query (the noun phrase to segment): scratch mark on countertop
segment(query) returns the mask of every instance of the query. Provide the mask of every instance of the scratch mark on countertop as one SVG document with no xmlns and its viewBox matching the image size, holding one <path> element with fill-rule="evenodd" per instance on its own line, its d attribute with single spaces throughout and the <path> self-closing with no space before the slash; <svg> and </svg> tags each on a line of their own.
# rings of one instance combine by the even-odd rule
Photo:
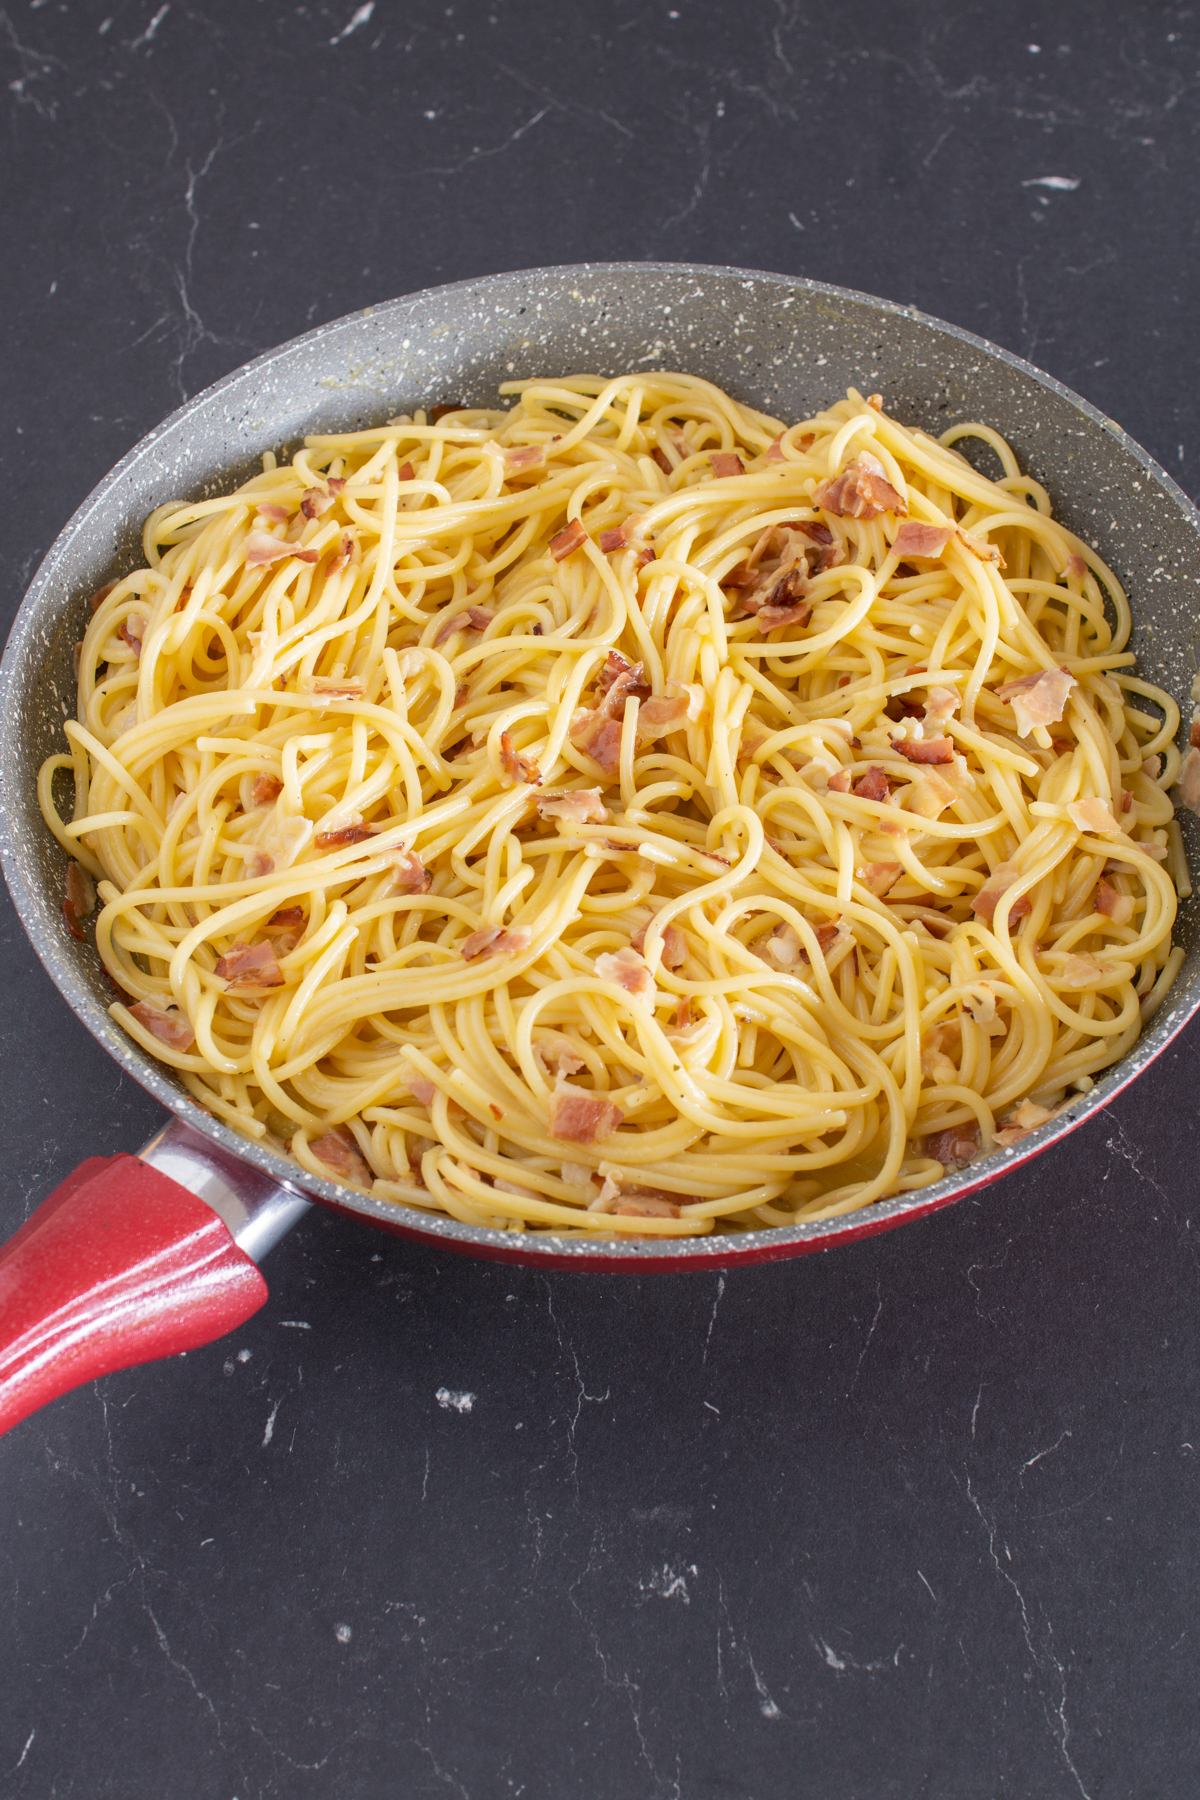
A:
<svg viewBox="0 0 1200 1800">
<path fill-rule="evenodd" d="M 706 1363 L 719 1305 L 725 1291 L 726 1279 L 725 1274 L 718 1275 L 717 1288 L 704 1345 L 702 1357 L 702 1368 Z"/>
</svg>

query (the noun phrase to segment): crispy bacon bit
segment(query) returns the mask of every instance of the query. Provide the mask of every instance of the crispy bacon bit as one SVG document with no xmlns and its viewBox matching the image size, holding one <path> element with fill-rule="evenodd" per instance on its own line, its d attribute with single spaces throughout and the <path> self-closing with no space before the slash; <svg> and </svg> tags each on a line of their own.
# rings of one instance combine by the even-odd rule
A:
<svg viewBox="0 0 1200 1800">
<path fill-rule="evenodd" d="M 147 622 L 141 615 L 133 614 L 122 622 L 118 628 L 118 636 L 132 649 L 139 661 L 143 650 L 143 636 Z"/>
<path fill-rule="evenodd" d="M 926 819 L 936 819 L 944 809 L 957 798 L 955 790 L 933 771 L 918 779 L 908 797 L 908 810 Z"/>
<path fill-rule="evenodd" d="M 504 452 L 504 459 L 507 471 L 512 472 L 527 471 L 544 466 L 547 458 L 544 446 L 534 445 L 507 448 Z"/>
<path fill-rule="evenodd" d="M 214 974 L 227 982 L 229 989 L 258 988 L 272 988 L 284 985 L 285 977 L 276 959 L 274 948 L 268 941 L 253 945 L 238 941 L 216 963 Z"/>
<path fill-rule="evenodd" d="M 643 664 L 629 665 L 612 679 L 597 707 L 579 714 L 568 730 L 573 742 L 609 775 L 615 775 L 619 767 L 621 727 L 626 701 L 630 696 L 641 701 L 650 698 L 651 690 L 644 677 Z M 605 671 L 610 666 L 606 658 Z"/>
<path fill-rule="evenodd" d="M 495 614 L 483 608 L 472 606 L 463 611 L 455 612 L 444 619 L 434 639 L 435 647 L 439 646 L 457 631 L 477 632 L 485 630 L 493 620 Z"/>
<path fill-rule="evenodd" d="M 876 802 L 886 802 L 890 796 L 890 786 L 885 772 L 879 766 L 871 765 L 851 789 L 852 795 Z"/>
<path fill-rule="evenodd" d="M 81 921 L 93 911 L 96 899 L 95 887 L 90 875 L 73 857 L 68 863 L 65 881 L 65 889 L 62 910 L 68 929 L 73 937 L 84 942 L 84 934 L 81 928 Z"/>
<path fill-rule="evenodd" d="M 329 476 L 325 476 L 326 484 L 330 492 L 336 495 L 340 494 L 347 484 L 346 479 Z"/>
<path fill-rule="evenodd" d="M 1099 882 L 1094 903 L 1094 910 L 1111 919 L 1114 924 L 1121 926 L 1128 924 L 1133 917 L 1135 909 L 1134 897 L 1122 893 L 1102 877 Z"/>
<path fill-rule="evenodd" d="M 394 891 L 405 893 L 424 893 L 432 888 L 433 877 L 415 851 L 400 852 L 395 861 L 391 885 Z"/>
<path fill-rule="evenodd" d="M 571 790 L 565 793 L 548 794 L 537 801 L 537 811 L 542 818 L 560 819 L 572 824 L 605 823 L 609 817 L 598 788 Z"/>
<path fill-rule="evenodd" d="M 318 832 L 315 838 L 315 846 L 320 849 L 329 849 L 354 845 L 364 841 L 374 834 L 371 826 L 360 820 Z"/>
<path fill-rule="evenodd" d="M 637 729 L 639 738 L 656 738 L 678 729 L 689 719 L 691 709 L 688 695 L 676 695 L 667 697 L 650 698 L 641 703 L 638 714 Z"/>
<path fill-rule="evenodd" d="M 100 587 L 90 596 L 88 604 L 93 616 L 99 608 L 119 584 L 119 581 L 112 581 Z"/>
<path fill-rule="evenodd" d="M 961 696 L 954 690 L 939 686 L 934 686 L 928 690 L 923 716 L 927 724 L 943 724 L 957 712 L 961 704 Z"/>
<path fill-rule="evenodd" d="M 582 1144 L 591 1144 L 611 1136 L 624 1116 L 622 1110 L 609 1100 L 573 1086 L 560 1077 L 550 1101 L 548 1120 L 548 1134 L 561 1141 Z"/>
<path fill-rule="evenodd" d="M 795 569 L 777 583 L 757 609 L 756 630 L 764 636 L 776 629 L 793 625 L 802 627 L 807 625 L 813 610 L 812 605 L 802 597 L 807 585 L 805 578 Z"/>
<path fill-rule="evenodd" d="M 654 980 L 642 956 L 630 945 L 613 953 L 598 955 L 595 960 L 595 971 L 600 978 L 614 983 L 653 1009 L 657 996 Z"/>
<path fill-rule="evenodd" d="M 948 737 L 921 739 L 894 737 L 890 740 L 892 749 L 913 763 L 922 764 L 947 765 L 954 761 L 953 741 Z"/>
<path fill-rule="evenodd" d="M 343 532 L 341 536 L 339 551 L 331 560 L 329 567 L 329 574 L 337 573 L 350 562 L 355 553 L 356 547 L 356 539 L 348 532 Z M 330 487 L 334 486 L 331 480 Z"/>
<path fill-rule="evenodd" d="M 892 553 L 899 558 L 914 556 L 925 558 L 936 558 L 940 556 L 946 544 L 954 534 L 954 527 L 940 527 L 912 520 L 901 523 L 891 546 Z"/>
<path fill-rule="evenodd" d="M 259 503 L 256 507 L 256 513 L 274 522 L 287 522 L 291 515 L 288 507 L 272 503 Z"/>
<path fill-rule="evenodd" d="M 1018 734 L 1024 738 L 1037 727 L 1061 721 L 1069 693 L 1077 684 L 1075 677 L 1063 668 L 1035 671 L 1019 680 L 999 686 L 995 691 L 997 699 L 1011 704 L 1016 717 Z"/>
<path fill-rule="evenodd" d="M 438 403 L 431 407 L 428 414 L 429 421 L 432 425 L 439 423 L 441 419 L 450 414 L 468 410 L 466 403 L 454 402 L 456 403 Z"/>
<path fill-rule="evenodd" d="M 541 786 L 540 766 L 535 758 L 521 754 L 515 748 L 509 733 L 503 732 L 500 736 L 501 762 L 505 776 L 514 785 L 525 783 L 535 786 Z"/>
<path fill-rule="evenodd" d="M 837 516 L 868 520 L 888 511 L 902 517 L 907 510 L 903 497 L 887 480 L 882 463 L 869 452 L 864 451 L 835 477 L 820 484 L 814 494 L 814 504 Z"/>
<path fill-rule="evenodd" d="M 927 1156 L 943 1165 L 946 1174 L 952 1174 L 967 1166 L 978 1152 L 980 1144 L 980 1131 L 977 1123 L 971 1122 L 928 1135 L 924 1140 L 924 1149 Z"/>
<path fill-rule="evenodd" d="M 1183 759 L 1176 791 L 1179 803 L 1195 813 L 1200 814 L 1200 749 L 1189 748 Z"/>
<path fill-rule="evenodd" d="M 660 1195 L 634 1190 L 621 1196 L 616 1202 L 613 1211 L 615 1216 L 632 1217 L 659 1217 L 680 1218 L 682 1209 L 679 1204 Z"/>
<path fill-rule="evenodd" d="M 1108 835 L 1118 833 L 1121 828 L 1109 809 L 1097 797 L 1087 797 L 1078 801 L 1070 803 L 1065 807 L 1069 817 L 1079 830 Z"/>
<path fill-rule="evenodd" d="M 714 478 L 723 479 L 739 476 L 746 472 L 740 455 L 734 452 L 719 451 L 711 453 L 710 462 Z"/>
<path fill-rule="evenodd" d="M 272 775 L 261 773 L 243 775 L 239 788 L 239 799 L 244 812 L 249 812 L 268 805 L 274 802 L 283 789 L 283 782 Z"/>
<path fill-rule="evenodd" d="M 1021 877 L 1021 872 L 1014 863 L 1004 862 L 997 866 L 971 901 L 971 909 L 988 925 L 993 925 L 997 905 L 1001 898 Z M 1032 912 L 1032 903 L 1029 893 L 1024 893 L 1009 908 L 1008 917 L 1010 925 L 1018 919 Z"/>
<path fill-rule="evenodd" d="M 686 959 L 687 952 L 685 939 L 682 932 L 672 924 L 668 924 L 662 936 L 661 957 L 662 965 L 669 970 L 674 970 L 682 966 Z M 630 940 L 630 948 L 640 956 L 644 955 L 645 941 L 650 921 L 639 929 Z"/>
<path fill-rule="evenodd" d="M 1082 580 L 1087 570 L 1087 564 L 1083 557 L 1073 552 L 1069 557 L 1066 564 L 1061 572 L 1061 576 L 1069 580 Z"/>
<path fill-rule="evenodd" d="M 555 562 L 561 562 L 580 548 L 587 540 L 587 534 L 579 519 L 574 519 L 550 540 L 549 548 Z"/>
<path fill-rule="evenodd" d="M 260 849 L 255 849 L 247 856 L 245 864 L 245 874 L 247 878 L 253 880 L 262 878 L 274 872 L 275 866 L 275 860 L 272 855 Z"/>
<path fill-rule="evenodd" d="M 532 1045 L 535 1060 L 545 1075 L 568 1076 L 579 1072 L 586 1067 L 585 1059 L 578 1055 L 569 1040 L 560 1036 L 535 1038 Z M 577 1184 L 591 1186 L 591 1173 L 589 1169 L 586 1183 Z"/>
<path fill-rule="evenodd" d="M 617 649 L 610 649 L 595 682 L 596 691 L 600 695 L 606 695 L 618 679 L 631 673 L 636 666 L 640 671 L 642 666 L 634 664 Z M 647 686 L 646 693 L 650 691 Z"/>
<path fill-rule="evenodd" d="M 314 549 L 303 549 L 298 545 L 275 537 L 267 532 L 254 529 L 248 533 L 244 543 L 244 559 L 247 566 L 267 565 L 289 557 L 314 564 L 318 559 L 318 552 Z"/>
<path fill-rule="evenodd" d="M 129 1007 L 129 1012 L 150 1033 L 171 1048 L 184 1052 L 190 1049 L 195 1043 L 195 1035 L 187 1016 L 174 1009 L 165 1010 L 149 1001 L 143 1000 Z"/>
<path fill-rule="evenodd" d="M 855 871 L 856 878 L 861 882 L 877 897 L 884 896 L 901 876 L 903 872 L 903 865 L 898 862 L 870 862 Z"/>
<path fill-rule="evenodd" d="M 829 776 L 828 787 L 831 791 L 844 794 L 851 790 L 851 775 L 849 770 L 840 769 Z"/>
<path fill-rule="evenodd" d="M 627 546 L 629 540 L 625 524 L 621 526 L 607 529 L 601 532 L 598 539 L 599 550 L 604 554 L 609 554 Z"/>
<path fill-rule="evenodd" d="M 1063 967 L 1060 979 L 1064 985 L 1077 989 L 1085 988 L 1106 979 L 1108 971 L 1091 953 L 1069 955 Z"/>
<path fill-rule="evenodd" d="M 482 956 L 521 952 L 527 948 L 531 941 L 530 931 L 523 929 L 508 929 L 495 926 L 486 926 L 469 935 L 460 948 L 464 960 L 473 960 Z"/>
<path fill-rule="evenodd" d="M 368 1165 L 351 1133 L 343 1126 L 335 1126 L 310 1143 L 309 1148 L 314 1156 L 341 1179 L 362 1187 L 370 1188 L 374 1178 Z"/>
<path fill-rule="evenodd" d="M 311 520 L 322 515 L 335 504 L 333 495 L 315 487 L 305 490 L 300 503 L 300 510 L 305 517 Z"/>
<path fill-rule="evenodd" d="M 397 480 L 402 483 L 416 480 L 414 465 L 411 461 L 407 460 L 397 468 Z"/>
<path fill-rule="evenodd" d="M 295 927 L 303 924 L 305 915 L 301 906 L 295 905 L 285 908 L 278 909 L 267 922 L 266 929 L 282 929 Z"/>
</svg>

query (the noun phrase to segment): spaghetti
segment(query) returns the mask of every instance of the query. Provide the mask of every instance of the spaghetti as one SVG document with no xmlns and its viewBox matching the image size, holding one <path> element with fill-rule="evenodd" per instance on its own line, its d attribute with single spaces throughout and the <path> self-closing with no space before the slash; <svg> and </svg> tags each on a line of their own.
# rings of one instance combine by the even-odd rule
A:
<svg viewBox="0 0 1200 1800">
<path fill-rule="evenodd" d="M 212 1113 L 300 1164 L 397 1202 L 507 1229 L 675 1236 L 823 1219 L 929 1183 L 1039 1125 L 1130 1048 L 1182 961 L 1170 944 L 1178 891 L 1191 891 L 1167 789 L 1179 773 L 1175 702 L 1131 673 L 1127 598 L 1098 555 L 1054 520 L 1047 495 L 988 426 L 964 423 L 935 442 L 857 394 L 787 429 L 692 376 L 644 374 L 508 383 L 509 409 L 437 408 L 350 435 L 318 435 L 226 496 L 158 508 L 144 527 L 145 565 L 100 591 L 79 655 L 78 712 L 40 776 L 43 815 L 72 861 L 65 916 L 77 936 L 99 890 L 95 945 L 121 995 L 112 1015 Z M 997 460 L 989 480 L 953 447 L 969 438 Z M 75 782 L 69 822 L 54 801 L 58 770 Z"/>
</svg>

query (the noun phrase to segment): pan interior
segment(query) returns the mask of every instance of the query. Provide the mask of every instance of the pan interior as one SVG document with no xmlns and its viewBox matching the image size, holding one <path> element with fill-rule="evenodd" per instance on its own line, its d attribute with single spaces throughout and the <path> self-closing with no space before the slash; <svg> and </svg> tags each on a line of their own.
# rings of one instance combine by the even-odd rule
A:
<svg viewBox="0 0 1200 1800">
<path fill-rule="evenodd" d="M 295 1169 L 231 1132 L 197 1108 L 165 1069 L 131 1043 L 107 1015 L 110 992 L 93 949 L 70 940 L 59 913 L 65 860 L 42 823 L 36 800 L 37 768 L 61 743 L 62 721 L 75 711 L 72 647 L 82 635 L 90 592 L 140 562 L 140 524 L 162 502 L 224 492 L 258 468 L 265 449 L 288 455 L 307 431 L 358 429 L 439 401 L 492 405 L 504 379 L 672 367 L 705 377 L 751 405 L 789 422 L 817 411 L 853 387 L 882 393 L 889 413 L 935 436 L 963 419 L 984 420 L 1008 438 L 1023 468 L 1048 488 L 1056 516 L 1098 550 L 1130 592 L 1139 672 L 1187 706 L 1193 674 L 1200 666 L 1200 516 L 1168 476 L 1115 426 L 1075 395 L 1006 352 L 905 308 L 813 283 L 766 274 L 676 265 L 591 265 L 502 275 L 418 294 L 338 320 L 257 360 L 189 403 L 137 446 L 84 503 L 52 546 L 21 608 L 4 657 L 0 794 L 7 826 L 0 853 L 22 921 L 53 979 L 88 1027 L 134 1078 L 200 1130 L 280 1177 Z M 1068 1117 L 1037 1136 L 1036 1150 L 1106 1101 L 1154 1058 L 1200 1003 L 1199 899 L 1182 904 L 1175 935 L 1187 958 L 1167 1001 L 1133 1050 Z M 484 1247 L 513 1237 L 394 1207 L 305 1177 L 316 1196 L 420 1232 Z M 893 1221 L 977 1186 L 1031 1152 L 993 1157 L 919 1195 L 876 1204 L 872 1214 Z M 714 1236 L 653 1245 L 655 1260 L 730 1262 L 754 1240 Z M 843 1221 L 755 1233 L 799 1249 L 854 1231 L 855 1215 Z M 519 1239 L 522 1254 L 595 1257 L 595 1245 L 528 1232 Z M 1191 864 L 1200 868 L 1199 821 L 1185 811 L 1180 818 Z M 649 1245 L 603 1245 L 606 1256 L 645 1261 Z"/>
</svg>

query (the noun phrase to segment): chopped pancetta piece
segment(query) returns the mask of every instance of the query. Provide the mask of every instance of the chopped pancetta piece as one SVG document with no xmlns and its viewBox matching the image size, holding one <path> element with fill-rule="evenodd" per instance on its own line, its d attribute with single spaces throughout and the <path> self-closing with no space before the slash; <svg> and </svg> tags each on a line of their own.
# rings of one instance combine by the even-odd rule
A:
<svg viewBox="0 0 1200 1800">
<path fill-rule="evenodd" d="M 357 542 L 350 532 L 344 532 L 341 536 L 338 551 L 331 560 L 328 573 L 333 574 L 338 572 L 348 564 L 355 556 L 357 548 Z M 331 488 L 334 483 L 330 482 Z"/>
<path fill-rule="evenodd" d="M 494 614 L 486 609 L 474 606 L 470 606 L 464 611 L 452 614 L 444 620 L 434 639 L 434 646 L 439 646 L 456 631 L 482 632 L 493 622 Z"/>
<path fill-rule="evenodd" d="M 395 860 L 391 884 L 393 891 L 403 893 L 421 893 L 429 891 L 432 887 L 433 878 L 416 851 L 400 851 Z"/>
<path fill-rule="evenodd" d="M 445 417 L 450 414 L 469 410 L 465 403 L 437 403 L 430 408 L 428 415 L 430 424 L 436 425 Z"/>
<path fill-rule="evenodd" d="M 306 489 L 301 499 L 300 508 L 303 515 L 310 520 L 321 516 L 335 504 L 334 496 L 319 488 Z"/>
<path fill-rule="evenodd" d="M 1061 721 L 1069 693 L 1077 685 L 1075 677 L 1061 667 L 1034 672 L 1016 681 L 1003 685 L 995 690 L 997 698 L 1011 705 L 1016 716 L 1018 736 L 1025 737 L 1037 727 Z"/>
<path fill-rule="evenodd" d="M 330 492 L 336 495 L 340 494 L 347 484 L 347 479 L 330 476 L 325 476 L 326 484 Z"/>
<path fill-rule="evenodd" d="M 397 468 L 397 478 L 400 483 L 410 482 L 416 479 L 414 466 L 411 461 L 407 460 Z M 329 487 L 333 488 L 334 484 L 331 482 Z M 339 485 L 344 487 L 344 482 Z"/>
<path fill-rule="evenodd" d="M 630 674 L 636 667 L 641 675 L 642 665 L 635 665 L 617 649 L 610 649 L 595 681 L 596 693 L 601 696 L 606 695 L 620 677 Z"/>
<path fill-rule="evenodd" d="M 118 626 L 118 635 L 134 652 L 136 657 L 140 660 L 143 647 L 143 638 L 147 623 L 144 617 L 137 614 L 132 614 Z"/>
<path fill-rule="evenodd" d="M 587 540 L 587 533 L 579 519 L 574 519 L 550 540 L 549 548 L 552 556 L 556 562 L 561 562 L 580 548 Z"/>
<path fill-rule="evenodd" d="M 560 1078 L 551 1097 L 548 1116 L 548 1134 L 561 1141 L 584 1144 L 594 1143 L 612 1135 L 624 1116 L 622 1109 L 603 1097 L 572 1086 L 564 1079 Z"/>
<path fill-rule="evenodd" d="M 980 1131 L 977 1123 L 970 1122 L 928 1135 L 924 1138 L 924 1151 L 927 1156 L 943 1165 L 946 1174 L 955 1173 L 968 1165 L 978 1152 L 980 1144 Z"/>
<path fill-rule="evenodd" d="M 361 698 L 365 693 L 366 689 L 364 681 L 348 677 L 335 677 L 313 676 L 308 683 L 308 690 L 315 699 L 327 701 L 338 698 Z"/>
<path fill-rule="evenodd" d="M 272 775 L 260 772 L 248 774 L 242 777 L 239 787 L 239 799 L 243 812 L 250 812 L 274 802 L 283 789 L 283 782 Z"/>
<path fill-rule="evenodd" d="M 273 503 L 259 503 L 256 507 L 256 513 L 274 522 L 287 522 L 291 515 L 288 507 Z"/>
<path fill-rule="evenodd" d="M 770 443 L 764 454 L 764 461 L 768 463 L 777 463 L 786 460 L 782 444 L 782 433 Z"/>
<path fill-rule="evenodd" d="M 503 732 L 500 736 L 501 764 L 506 778 L 515 785 L 525 783 L 535 786 L 541 786 L 540 766 L 535 758 L 522 754 L 516 750 L 509 733 Z"/>
<path fill-rule="evenodd" d="M 1188 749 L 1183 759 L 1176 791 L 1179 803 L 1195 813 L 1200 814 L 1200 749 L 1194 748 Z"/>
<path fill-rule="evenodd" d="M 1116 925 L 1122 926 L 1127 924 L 1132 920 L 1135 910 L 1135 901 L 1133 896 L 1123 894 L 1102 877 L 1099 882 L 1094 903 L 1094 910 L 1108 918 Z"/>
<path fill-rule="evenodd" d="M 662 935 L 661 946 L 661 961 L 663 966 L 669 970 L 676 970 L 684 964 L 687 954 L 686 941 L 682 932 L 674 924 L 668 924 Z M 645 941 L 650 922 L 640 928 L 631 939 L 630 948 L 640 955 L 644 955 Z"/>
<path fill-rule="evenodd" d="M 974 538 L 958 529 L 955 534 L 958 541 L 973 555 L 979 560 L 996 564 L 1002 569 L 1006 566 L 997 546 L 987 541 Z"/>
<path fill-rule="evenodd" d="M 1105 835 L 1115 834 L 1122 828 L 1101 800 L 1095 797 L 1087 797 L 1067 804 L 1066 810 L 1071 820 L 1079 830 Z"/>
<path fill-rule="evenodd" d="M 265 531 L 254 529 L 249 532 L 243 546 L 245 563 L 249 566 L 268 565 L 291 556 L 310 564 L 317 562 L 319 554 L 317 550 L 302 548 L 298 545 L 278 538 Z"/>
<path fill-rule="evenodd" d="M 907 510 L 903 497 L 888 481 L 882 463 L 869 452 L 864 451 L 835 477 L 820 484 L 814 494 L 814 504 L 835 515 L 864 520 L 872 519 L 887 511 L 902 516 Z"/>
<path fill-rule="evenodd" d="M 925 722 L 929 724 L 943 724 L 957 712 L 961 704 L 961 696 L 954 690 L 935 685 L 928 690 L 923 714 Z"/>
<path fill-rule="evenodd" d="M 1134 803 L 1134 796 L 1131 790 L 1124 789 L 1121 791 L 1120 804 L 1120 810 L 1122 814 L 1127 814 L 1132 810 Z"/>
<path fill-rule="evenodd" d="M 151 1034 L 169 1047 L 182 1052 L 190 1049 L 195 1044 L 195 1033 L 186 1015 L 174 1009 L 165 1010 L 149 1001 L 144 1000 L 129 1007 L 130 1014 Z"/>
<path fill-rule="evenodd" d="M 420 1076 L 410 1076 L 408 1080 L 409 1091 L 418 1104 L 427 1107 L 431 1105 L 438 1090 L 433 1083 Z"/>
<path fill-rule="evenodd" d="M 368 1189 L 373 1183 L 373 1175 L 352 1134 L 344 1126 L 335 1126 L 310 1143 L 309 1148 L 314 1157 L 340 1178 Z"/>
<path fill-rule="evenodd" d="M 596 974 L 603 980 L 609 981 L 621 987 L 633 997 L 653 1009 L 656 1003 L 657 995 L 654 979 L 642 956 L 629 945 L 611 954 L 601 954 L 595 958 Z"/>
<path fill-rule="evenodd" d="M 840 769 L 829 775 L 828 786 L 829 790 L 839 793 L 847 793 L 851 791 L 851 775 L 849 770 Z"/>
<path fill-rule="evenodd" d="M 530 931 L 523 929 L 508 929 L 495 926 L 486 926 L 469 935 L 461 946 L 461 954 L 465 960 L 473 960 L 481 956 L 520 952 L 528 948 L 531 938 Z"/>
<path fill-rule="evenodd" d="M 531 471 L 543 467 L 546 461 L 546 452 L 544 446 L 536 445 L 508 447 L 504 452 L 505 470 L 511 473 Z"/>
<path fill-rule="evenodd" d="M 940 556 L 946 544 L 954 534 L 954 527 L 940 527 L 912 520 L 906 520 L 899 528 L 891 546 L 892 553 L 899 558 L 914 556 L 925 558 L 935 558 Z"/>
<path fill-rule="evenodd" d="M 656 1217 L 680 1218 L 682 1209 L 678 1203 L 660 1195 L 633 1190 L 620 1196 L 612 1209 L 615 1216 L 651 1218 Z"/>
<path fill-rule="evenodd" d="M 354 845 L 364 841 L 374 835 L 372 827 L 361 820 L 335 825 L 316 833 L 315 846 L 320 849 L 331 849 Z"/>
<path fill-rule="evenodd" d="M 570 1041 L 560 1036 L 545 1036 L 533 1040 L 532 1047 L 535 1060 L 546 1076 L 565 1077 L 579 1072 L 586 1067 L 585 1059 L 578 1055 Z"/>
<path fill-rule="evenodd" d="M 758 954 L 777 969 L 784 971 L 794 968 L 802 959 L 807 960 L 799 935 L 789 923 L 780 921 L 772 931 L 759 941 L 755 947 Z"/>
<path fill-rule="evenodd" d="M 736 452 L 718 451 L 710 454 L 710 462 L 714 479 L 724 479 L 742 475 L 745 471 L 741 457 Z"/>
<path fill-rule="evenodd" d="M 881 803 L 887 801 L 890 796 L 890 785 L 884 769 L 872 764 L 853 786 L 851 791 L 854 796 Z"/>
<path fill-rule="evenodd" d="M 993 923 L 997 905 L 1001 898 L 1021 877 L 1021 872 L 1014 863 L 1004 862 L 997 866 L 971 901 L 971 909 L 989 926 Z M 1025 893 L 1015 900 L 1009 909 L 1008 916 L 1010 924 L 1033 911 L 1030 895 Z"/>
<path fill-rule="evenodd" d="M 1087 565 L 1085 559 L 1077 553 L 1072 553 L 1060 573 L 1060 579 L 1081 581 L 1087 572 Z"/>
<path fill-rule="evenodd" d="M 604 805 L 598 788 L 586 789 L 576 789 L 560 794 L 547 795 L 537 800 L 537 811 L 542 818 L 560 819 L 571 824 L 606 823 L 610 815 Z"/>
<path fill-rule="evenodd" d="M 95 886 L 90 875 L 73 857 L 68 863 L 65 881 L 65 888 L 62 910 L 69 931 L 78 941 L 85 941 L 80 922 L 94 910 L 96 898 Z"/>
<path fill-rule="evenodd" d="M 305 916 L 302 907 L 297 905 L 278 909 L 267 922 L 266 929 L 270 930 L 279 929 L 289 929 L 303 924 Z"/>
<path fill-rule="evenodd" d="M 651 689 L 644 676 L 643 664 L 629 665 L 612 677 L 597 707 L 579 714 L 569 727 L 569 735 L 575 744 L 610 776 L 618 772 L 622 723 L 626 700 L 632 697 L 641 701 L 650 698 Z M 606 661 L 605 671 L 609 666 L 614 651 Z"/>
<path fill-rule="evenodd" d="M 650 698 L 640 703 L 637 722 L 638 738 L 656 738 L 678 729 L 687 722 L 691 714 L 691 700 L 687 694 L 664 697 Z"/>
<path fill-rule="evenodd" d="M 779 581 L 756 610 L 756 630 L 764 636 L 775 629 L 794 625 L 802 627 L 808 623 L 813 611 L 812 606 L 802 595 L 807 583 L 798 570 L 794 570 Z"/>
<path fill-rule="evenodd" d="M 273 945 L 267 941 L 252 945 L 245 942 L 235 942 L 216 964 L 213 974 L 226 981 L 229 989 L 257 988 L 272 988 L 284 985 L 285 977 L 277 961 Z"/>
<path fill-rule="evenodd" d="M 877 897 L 883 897 L 903 874 L 903 865 L 898 862 L 871 862 L 855 870 L 855 877 Z"/>
<path fill-rule="evenodd" d="M 957 798 L 955 791 L 945 780 L 934 772 L 929 772 L 916 782 L 908 795 L 907 810 L 927 819 L 937 819 L 941 812 Z"/>
<path fill-rule="evenodd" d="M 948 737 L 921 739 L 894 736 L 890 741 L 892 749 L 910 761 L 918 764 L 947 765 L 954 761 L 953 741 Z"/>
<path fill-rule="evenodd" d="M 1077 989 L 1088 987 L 1107 978 L 1108 971 L 1091 953 L 1069 954 L 1063 967 L 1060 979 L 1064 985 Z"/>
</svg>

